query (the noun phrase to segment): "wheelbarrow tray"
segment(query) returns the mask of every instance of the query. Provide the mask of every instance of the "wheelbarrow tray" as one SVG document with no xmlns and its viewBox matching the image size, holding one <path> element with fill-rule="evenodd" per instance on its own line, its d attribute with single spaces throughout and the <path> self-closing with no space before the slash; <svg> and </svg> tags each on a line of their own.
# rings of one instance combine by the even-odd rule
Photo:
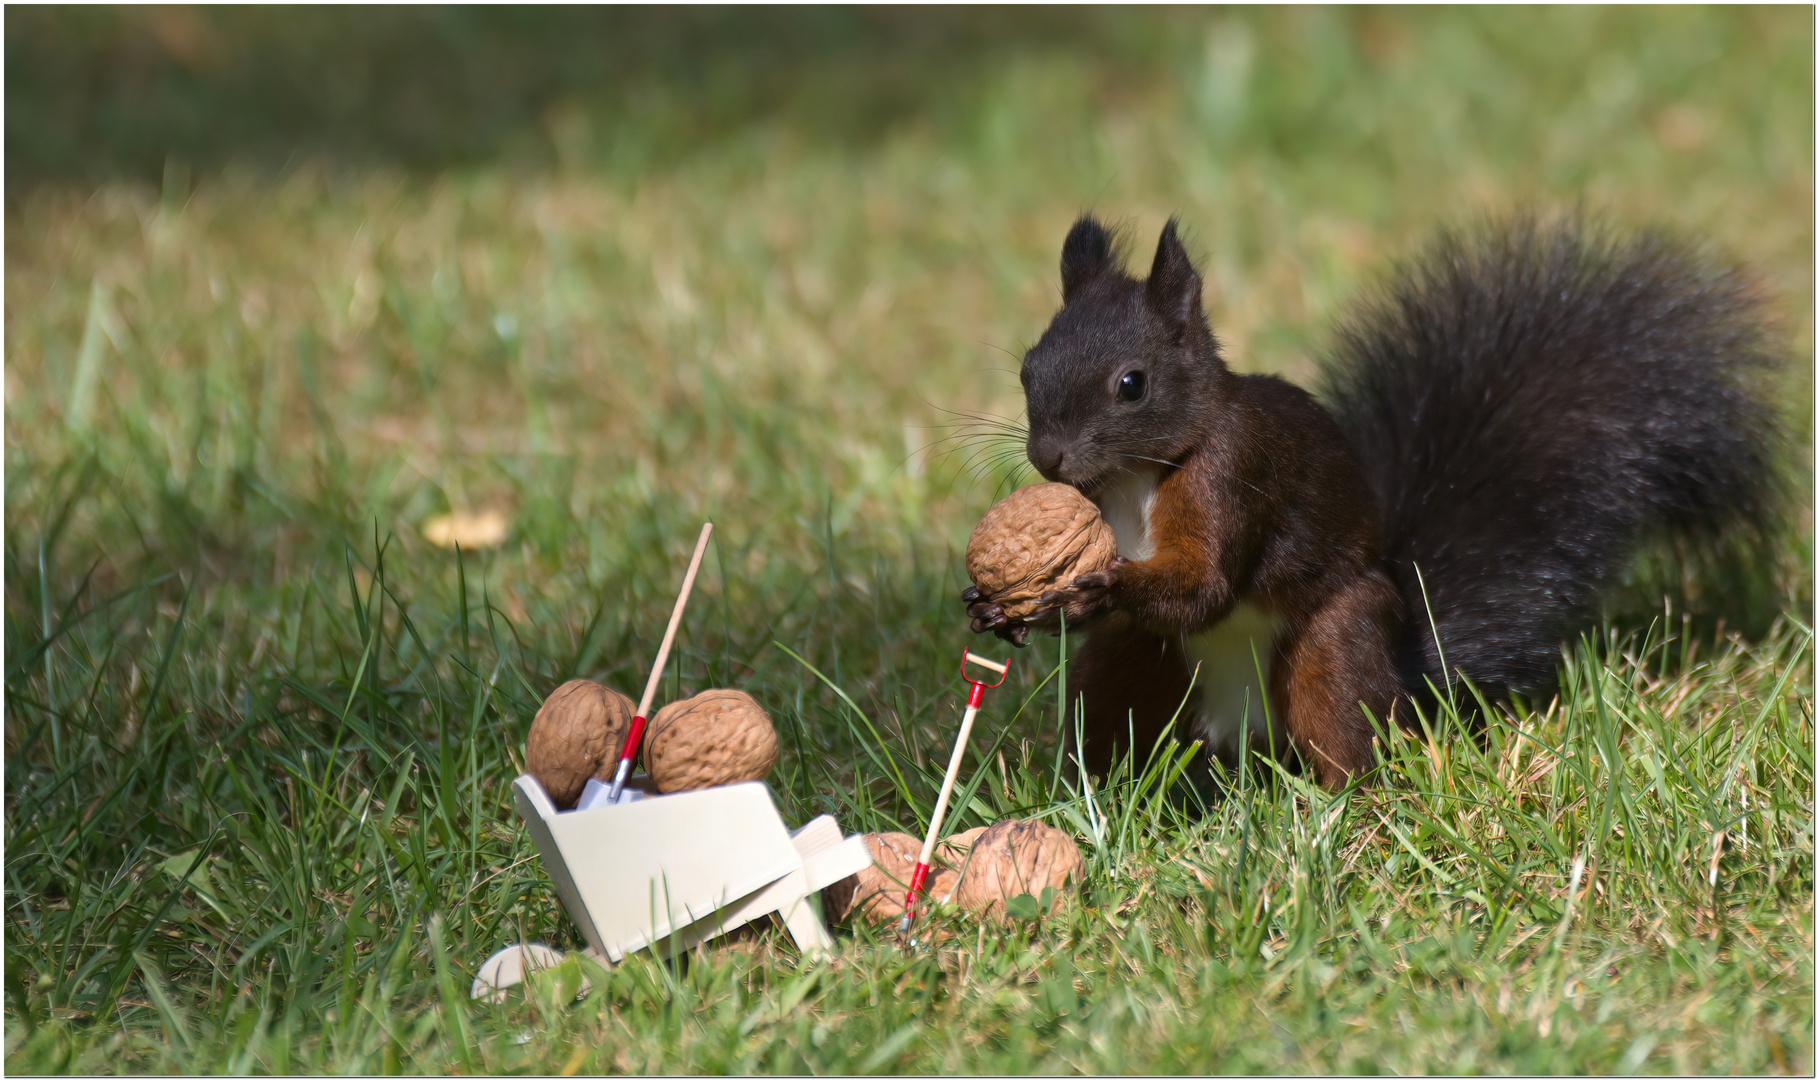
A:
<svg viewBox="0 0 1817 1080">
<path fill-rule="evenodd" d="M 643 798 L 584 810 L 558 811 L 534 776 L 526 774 L 514 780 L 514 801 L 561 901 L 593 950 L 616 964 L 628 953 L 649 947 L 685 949 L 772 912 L 778 914 L 805 955 L 831 945 L 819 912 L 809 898 L 821 889 L 868 866 L 872 858 L 859 836 L 842 837 L 834 819 L 824 814 L 791 834 L 783 822 L 767 784 L 757 781 Z"/>
</svg>

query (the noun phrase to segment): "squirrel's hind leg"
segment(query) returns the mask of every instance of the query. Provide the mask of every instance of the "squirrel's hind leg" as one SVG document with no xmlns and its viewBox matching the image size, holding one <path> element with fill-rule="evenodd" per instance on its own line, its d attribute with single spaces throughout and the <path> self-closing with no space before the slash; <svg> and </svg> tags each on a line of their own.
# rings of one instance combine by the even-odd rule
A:
<svg viewBox="0 0 1817 1080">
<path fill-rule="evenodd" d="M 1105 624 L 1091 632 L 1070 664 L 1067 742 L 1073 742 L 1075 718 L 1081 721 L 1083 745 L 1076 747 L 1088 773 L 1101 777 L 1107 775 L 1117 754 L 1133 753 L 1139 771 L 1177 711 L 1184 723 L 1195 711 L 1191 702 L 1181 709 L 1192 683 L 1180 642 L 1130 627 Z M 1190 732 L 1176 731 L 1174 736 L 1190 738 Z M 1075 713 L 1083 698 L 1083 714 Z"/>
<path fill-rule="evenodd" d="M 1329 595 L 1323 604 L 1280 644 L 1270 693 L 1278 699 L 1289 738 L 1304 760 L 1310 763 L 1321 786 L 1337 788 L 1376 765 L 1372 714 L 1378 723 L 1387 723 L 1402 686 L 1389 648 L 1399 617 L 1399 598 L 1386 576 L 1371 572 Z"/>
</svg>

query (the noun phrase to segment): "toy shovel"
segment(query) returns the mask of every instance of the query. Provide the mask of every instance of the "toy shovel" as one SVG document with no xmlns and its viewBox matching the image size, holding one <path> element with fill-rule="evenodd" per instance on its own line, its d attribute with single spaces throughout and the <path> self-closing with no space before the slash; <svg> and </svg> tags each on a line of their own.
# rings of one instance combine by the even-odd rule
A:
<svg viewBox="0 0 1817 1080">
<path fill-rule="evenodd" d="M 629 728 L 607 799 L 607 803 L 616 804 L 629 777 L 647 724 L 646 718 L 661 680 L 672 645 L 681 621 L 713 527 L 710 521 L 703 526 L 693 553 L 648 681 Z"/>
</svg>

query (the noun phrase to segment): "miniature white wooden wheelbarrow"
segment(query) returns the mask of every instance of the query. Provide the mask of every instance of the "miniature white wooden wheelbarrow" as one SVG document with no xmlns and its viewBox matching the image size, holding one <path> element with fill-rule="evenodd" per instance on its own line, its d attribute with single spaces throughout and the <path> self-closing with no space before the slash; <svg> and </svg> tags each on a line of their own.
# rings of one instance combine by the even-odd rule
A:
<svg viewBox="0 0 1817 1080">
<path fill-rule="evenodd" d="M 559 812 L 536 777 L 526 773 L 513 782 L 515 803 L 565 909 L 577 923 L 596 961 L 616 963 L 637 949 L 679 953 L 770 913 L 778 914 L 805 957 L 823 951 L 832 943 L 810 895 L 872 864 L 861 836 L 842 837 L 834 818 L 823 814 L 791 833 L 781 819 L 766 784 L 756 781 L 647 797 L 639 784 L 624 788 L 643 728 L 712 530 L 710 522 L 703 526 L 610 788 L 591 779 L 577 809 Z M 498 951 L 481 966 L 471 996 L 497 1000 L 527 972 L 561 962 L 560 954 L 540 944 L 520 944 Z"/>
<path fill-rule="evenodd" d="M 513 783 L 515 802 L 565 909 L 578 925 L 594 959 L 615 964 L 641 948 L 659 955 L 679 953 L 768 914 L 777 913 L 804 956 L 814 955 L 832 944 L 811 895 L 864 868 L 873 861 L 860 835 L 842 836 L 834 818 L 824 814 L 791 833 L 778 813 L 766 783 L 755 781 L 558 812 L 535 777 L 526 773 Z M 473 985 L 473 997 L 497 998 L 529 969 L 550 966 L 562 957 L 539 945 L 512 945 L 487 959 Z"/>
</svg>

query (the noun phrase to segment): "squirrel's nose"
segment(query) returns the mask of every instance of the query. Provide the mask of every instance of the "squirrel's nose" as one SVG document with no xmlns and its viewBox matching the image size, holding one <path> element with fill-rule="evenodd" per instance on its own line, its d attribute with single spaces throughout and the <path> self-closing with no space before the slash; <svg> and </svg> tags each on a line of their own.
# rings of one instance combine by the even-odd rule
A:
<svg viewBox="0 0 1817 1080">
<path fill-rule="evenodd" d="M 1053 481 L 1059 479 L 1059 471 L 1065 461 L 1065 453 L 1058 439 L 1035 437 L 1028 439 L 1027 452 L 1030 461 L 1046 480 Z"/>
</svg>

